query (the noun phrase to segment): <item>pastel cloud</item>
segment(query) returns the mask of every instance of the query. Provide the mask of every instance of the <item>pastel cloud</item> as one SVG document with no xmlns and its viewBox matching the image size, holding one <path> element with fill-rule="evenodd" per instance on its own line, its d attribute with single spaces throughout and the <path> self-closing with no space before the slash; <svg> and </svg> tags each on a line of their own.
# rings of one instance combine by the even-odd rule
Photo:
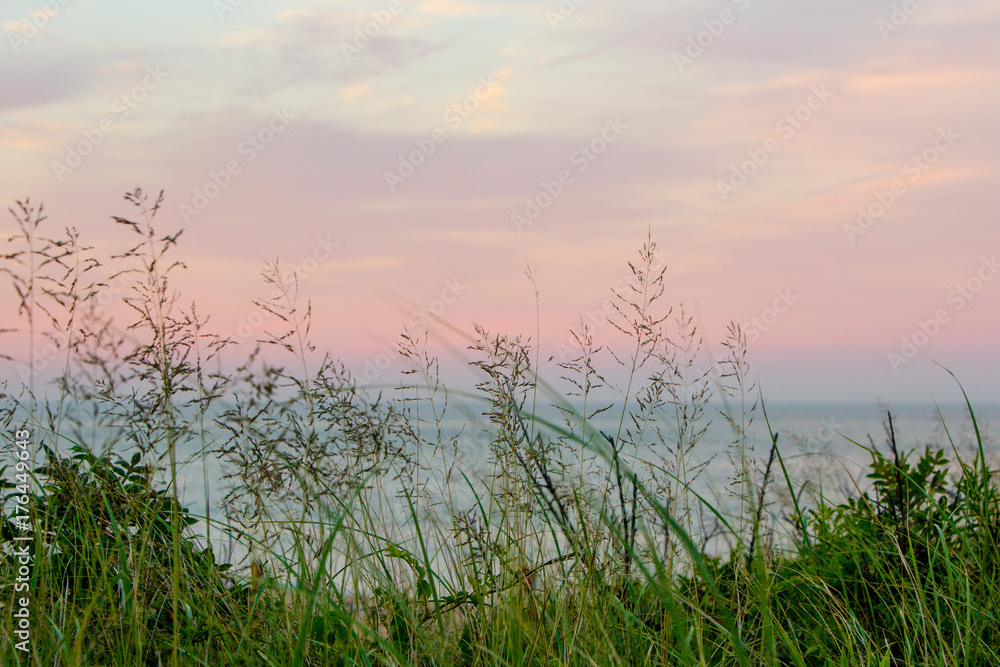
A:
<svg viewBox="0 0 1000 667">
<path fill-rule="evenodd" d="M 0 99 L 0 191 L 9 201 L 30 194 L 110 247 L 115 241 L 106 217 L 118 211 L 120 193 L 136 184 L 167 189 L 171 225 L 184 223 L 180 210 L 234 160 L 240 173 L 186 224 L 192 288 L 215 277 L 225 294 L 203 296 L 223 327 L 233 327 L 260 289 L 261 262 L 279 255 L 290 266 L 301 264 L 328 235 L 341 246 L 302 286 L 316 301 L 317 331 L 358 359 L 371 354 L 371 330 L 391 340 L 401 320 L 386 293 L 425 305 L 452 279 L 469 286 L 447 311 L 448 320 L 534 330 L 533 292 L 523 282 L 526 261 L 538 272 L 547 331 L 564 331 L 604 301 L 649 231 L 669 258 L 669 298 L 687 303 L 713 340 L 721 337 L 728 318 L 750 323 L 770 306 L 777 290 L 792 289 L 801 299 L 754 342 L 762 360 L 782 378 L 779 393 L 808 380 L 808 353 L 854 365 L 858 376 L 892 387 L 884 357 L 979 267 L 983 255 L 999 251 L 995 229 L 1000 61 L 995 34 L 1000 12 L 981 1 L 929 4 L 886 40 L 878 27 L 891 10 L 858 0 L 818 6 L 795 2 L 662 5 L 658 2 L 584 3 L 553 27 L 546 18 L 557 2 L 504 3 L 440 0 L 408 3 L 360 49 L 353 40 L 385 3 L 263 2 L 220 19 L 185 0 L 173 12 L 203 12 L 199 27 L 184 33 L 162 9 L 141 9 L 142 23 L 93 4 L 91 23 L 53 25 L 73 37 L 57 50 L 49 40 L 0 65 L 6 92 Z M 162 62 L 171 78 L 61 183 L 53 177 L 52 162 L 106 115 L 108 102 L 132 87 L 137 71 Z M 991 360 L 999 280 L 964 307 L 925 350 L 947 356 L 966 348 Z M 960 137 L 856 239 L 844 231 L 948 126 Z M 727 7 L 737 18 L 680 72 L 674 57 Z M 238 148 L 282 107 L 295 117 L 251 162 Z M 573 181 L 520 233 L 511 221 L 567 170 Z M 572 160 L 615 117 L 628 128 L 582 171 Z M 723 202 L 718 188 L 771 138 L 780 146 Z M 445 139 L 393 190 L 385 178 L 440 129 Z M 817 86 L 832 94 L 788 135 L 779 123 L 802 107 Z M 474 110 L 455 127 L 447 113 L 471 98 Z M 798 374 L 779 358 L 790 349 L 807 364 Z M 496 82 L 487 95 L 475 95 L 483 77 Z M 121 44 L 101 43 L 111 25 Z"/>
</svg>

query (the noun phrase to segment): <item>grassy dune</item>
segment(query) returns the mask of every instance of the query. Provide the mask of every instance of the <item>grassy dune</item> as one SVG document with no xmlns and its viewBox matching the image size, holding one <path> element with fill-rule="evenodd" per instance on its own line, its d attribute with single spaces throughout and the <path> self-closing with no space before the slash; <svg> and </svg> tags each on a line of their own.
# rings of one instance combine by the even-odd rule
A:
<svg viewBox="0 0 1000 667">
<path fill-rule="evenodd" d="M 298 298 L 297 282 L 274 265 L 264 270 L 269 297 L 257 303 L 279 323 L 257 353 L 220 373 L 230 342 L 214 334 L 203 316 L 171 288 L 179 232 L 156 231 L 160 202 L 137 190 L 126 195 L 135 218 L 115 218 L 125 235 L 122 253 L 99 258 L 73 232 L 50 238 L 43 211 L 24 201 L 12 208 L 17 231 L 6 246 L 4 269 L 21 301 L 19 326 L 32 344 L 26 364 L 8 360 L 0 414 L 5 427 L 3 559 L 0 563 L 0 665 L 857 665 L 1000 665 L 1000 496 L 973 410 L 965 398 L 977 438 L 971 455 L 948 436 L 937 451 L 901 452 L 890 415 L 885 447 L 870 447 L 871 464 L 846 501 L 831 500 L 784 459 L 777 424 L 767 424 L 772 440 L 755 449 L 747 432 L 768 415 L 746 365 L 746 339 L 738 325 L 730 326 L 718 375 L 700 369 L 701 339 L 689 316 L 664 306 L 664 274 L 650 240 L 631 264 L 630 286 L 613 294 L 615 330 L 627 343 L 607 354 L 586 324 L 573 333 L 578 355 L 560 365 L 559 389 L 539 376 L 535 342 L 475 329 L 468 354 L 482 381 L 468 395 L 446 389 L 422 334 L 404 332 L 398 350 L 411 369 L 398 389 L 367 392 L 337 360 L 317 356 L 309 335 L 310 307 Z M 704 468 L 696 449 L 712 416 L 730 425 L 728 500 L 708 501 L 692 487 Z M 489 421 L 485 475 L 471 475 L 463 434 L 449 436 L 441 427 L 456 395 L 475 402 Z M 222 461 L 226 493 L 220 513 L 194 515 L 177 481 L 200 474 L 209 497 L 208 460 Z M 128 305 L 126 323 L 106 313 L 108 292 Z M 52 384 L 35 383 L 42 366 L 59 369 Z M 609 360 L 628 381 L 611 385 Z M 555 406 L 559 419 L 540 418 L 542 404 Z M 712 415 L 715 399 L 729 406 L 722 415 Z"/>
</svg>

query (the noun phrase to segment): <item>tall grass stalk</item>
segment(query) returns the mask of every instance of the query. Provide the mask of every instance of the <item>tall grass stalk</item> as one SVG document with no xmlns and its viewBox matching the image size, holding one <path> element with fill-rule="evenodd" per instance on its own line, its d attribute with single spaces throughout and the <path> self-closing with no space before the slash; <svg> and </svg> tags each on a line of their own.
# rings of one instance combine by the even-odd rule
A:
<svg viewBox="0 0 1000 667">
<path fill-rule="evenodd" d="M 0 665 L 667 665 L 986 665 L 1000 662 L 1000 497 L 980 421 L 963 389 L 974 446 L 969 451 L 944 423 L 944 447 L 910 451 L 904 445 L 905 424 L 887 414 L 886 445 L 853 443 L 872 460 L 846 499 L 832 500 L 786 454 L 747 364 L 746 337 L 737 325 L 730 326 L 716 394 L 693 318 L 664 306 L 664 278 L 651 237 L 630 266 L 631 284 L 612 293 L 614 331 L 626 340 L 597 341 L 598 327 L 580 321 L 572 356 L 557 365 L 566 393 L 546 382 L 537 322 L 533 340 L 477 328 L 469 340 L 477 391 L 446 389 L 426 332 L 404 331 L 397 348 L 408 369 L 399 385 L 364 389 L 345 365 L 315 351 L 309 301 L 299 295 L 298 277 L 270 263 L 262 274 L 270 296 L 256 302 L 270 317 L 245 360 L 193 305 L 182 311 L 169 278 L 184 265 L 171 259 L 181 234 L 155 231 L 164 199 L 136 190 L 125 195 L 138 220 L 116 217 L 135 243 L 111 258 L 96 257 L 74 232 L 55 242 L 40 241 L 41 208 L 15 207 L 16 232 L 5 263 L 29 336 L 26 387 L 0 395 L 0 418 L 7 429 L 25 424 L 52 437 L 30 472 L 0 462 L 5 497 L 0 568 Z M 712 398 L 729 403 L 731 495 L 710 501 L 695 482 L 709 460 L 702 446 Z M 15 537 L 24 525 L 13 506 L 27 501 L 35 533 L 28 570 L 32 634 L 28 652 L 18 649 L 19 559 Z M 33 384 L 36 335 L 61 341 L 53 396 Z M 452 433 L 447 416 L 459 397 L 489 419 Z M 189 512 L 183 484 L 200 468 L 205 514 Z M 753 450 L 758 406 L 767 429 L 768 456 L 759 465 Z M 93 298 L 110 284 L 127 286 L 120 302 L 101 312 Z M 225 483 L 221 514 L 208 507 L 216 464 Z M 540 397 L 556 406 L 556 420 L 540 414 Z M 538 316 L 541 293 L 529 268 Z"/>
</svg>

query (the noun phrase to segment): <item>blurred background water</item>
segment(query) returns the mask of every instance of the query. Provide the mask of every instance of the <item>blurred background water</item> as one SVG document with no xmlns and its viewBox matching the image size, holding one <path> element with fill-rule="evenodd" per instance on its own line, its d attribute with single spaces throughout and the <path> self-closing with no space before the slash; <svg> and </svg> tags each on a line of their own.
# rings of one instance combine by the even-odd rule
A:
<svg viewBox="0 0 1000 667">
<path fill-rule="evenodd" d="M 977 450 L 975 429 L 965 404 L 885 404 L 872 403 L 767 403 L 767 417 L 790 473 L 798 483 L 807 483 L 834 501 L 866 489 L 865 468 L 871 460 L 870 447 L 890 456 L 887 438 L 887 411 L 892 413 L 896 443 L 901 452 L 941 447 L 954 460 L 953 446 L 963 456 L 972 457 Z M 442 440 L 455 440 L 447 449 L 452 454 L 442 459 L 430 443 L 421 446 L 421 463 L 428 467 L 416 477 L 427 486 L 427 507 L 437 506 L 434 495 L 444 496 L 442 461 L 453 462 L 461 474 L 453 476 L 447 490 L 453 502 L 470 507 L 475 504 L 477 495 L 484 496 L 494 470 L 490 445 L 496 433 L 479 404 L 455 404 L 440 424 Z M 688 456 L 688 467 L 706 464 L 691 487 L 718 508 L 732 507 L 729 486 L 735 476 L 731 454 L 735 433 L 723 414 L 723 405 L 709 406 L 703 415 L 708 428 Z M 205 444 L 197 437 L 179 447 L 179 490 L 182 502 L 196 516 L 226 521 L 220 504 L 231 487 L 224 478 L 225 462 L 210 454 L 200 453 Z M 771 443 L 763 410 L 757 406 L 747 432 L 748 450 L 759 475 L 767 459 Z M 973 405 L 986 454 L 997 460 L 996 425 L 1000 423 L 1000 404 Z M 643 447 L 637 452 L 626 444 L 622 459 L 630 463 L 635 453 L 642 459 L 656 459 L 667 450 L 648 430 Z M 617 434 L 621 413 L 610 409 L 593 420 L 593 427 L 610 435 Z M 565 423 L 558 410 L 540 408 L 541 421 L 533 426 L 547 440 L 559 435 L 540 422 Z M 216 530 L 211 542 L 221 553 L 237 560 L 245 554 Z M 659 414 L 659 435 L 669 443 L 676 436 L 671 412 Z M 404 499 L 395 498 L 393 510 L 400 525 L 406 525 L 410 511 Z M 435 423 L 421 422 L 421 436 L 428 441 L 437 440 Z M 207 442 L 221 442 L 227 435 L 211 425 L 205 435 Z M 570 441 L 563 456 L 575 460 L 580 444 Z M 125 439 L 119 447 L 123 455 L 132 453 Z M 196 533 L 206 534 L 203 520 L 195 527 Z M 772 483 L 771 492 L 779 492 L 784 482 Z M 60 446 L 64 450 L 70 443 L 63 441 Z"/>
</svg>

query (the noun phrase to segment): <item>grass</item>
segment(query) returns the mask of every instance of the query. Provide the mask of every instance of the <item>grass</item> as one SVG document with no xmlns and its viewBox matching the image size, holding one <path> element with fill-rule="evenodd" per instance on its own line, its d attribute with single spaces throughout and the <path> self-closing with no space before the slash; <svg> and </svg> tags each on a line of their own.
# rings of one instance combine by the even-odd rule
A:
<svg viewBox="0 0 1000 667">
<path fill-rule="evenodd" d="M 468 349 L 481 380 L 469 396 L 445 388 L 424 334 L 404 331 L 398 350 L 411 368 L 391 397 L 366 392 L 340 362 L 318 354 L 310 338 L 311 308 L 300 300 L 296 278 L 272 264 L 263 273 L 269 296 L 255 304 L 280 324 L 247 359 L 229 368 L 223 356 L 230 344 L 170 288 L 179 234 L 155 231 L 161 203 L 138 190 L 125 195 L 137 218 L 114 217 L 133 241 L 119 254 L 98 259 L 72 229 L 62 238 L 47 238 L 43 209 L 18 201 L 4 266 L 20 302 L 20 318 L 31 347 L 20 387 L 4 386 L 0 415 L 11 434 L 3 467 L 5 500 L 0 569 L 0 665 L 858 665 L 1000 665 L 998 537 L 1000 498 L 975 414 L 966 396 L 977 449 L 966 455 L 948 432 L 940 450 L 901 452 L 889 414 L 885 450 L 866 444 L 872 463 L 844 501 L 830 499 L 788 465 L 776 431 L 758 458 L 749 426 L 768 415 L 748 370 L 745 335 L 735 323 L 729 330 L 719 377 L 700 367 L 702 341 L 686 312 L 662 307 L 665 277 L 650 239 L 630 265 L 631 282 L 612 294 L 614 330 L 627 342 L 615 350 L 601 348 L 588 324 L 572 332 L 578 353 L 560 365 L 559 389 L 540 377 L 538 342 L 476 328 Z M 714 398 L 724 400 L 731 434 L 729 498 L 709 502 L 692 486 L 705 467 L 696 458 Z M 478 402 L 489 421 L 485 474 L 474 475 L 463 452 L 471 434 L 450 435 L 443 425 L 457 395 Z M 221 460 L 226 492 L 221 516 L 189 512 L 180 484 L 200 465 L 207 505 L 210 460 Z M 111 293 L 132 315 L 123 327 L 106 314 L 102 297 Z M 60 369 L 46 390 L 34 383 L 44 367 Z M 621 367 L 627 382 L 618 387 L 602 364 Z M 539 400 L 556 407 L 559 420 L 541 417 Z M 28 640 L 17 614 L 28 609 Z"/>
</svg>

